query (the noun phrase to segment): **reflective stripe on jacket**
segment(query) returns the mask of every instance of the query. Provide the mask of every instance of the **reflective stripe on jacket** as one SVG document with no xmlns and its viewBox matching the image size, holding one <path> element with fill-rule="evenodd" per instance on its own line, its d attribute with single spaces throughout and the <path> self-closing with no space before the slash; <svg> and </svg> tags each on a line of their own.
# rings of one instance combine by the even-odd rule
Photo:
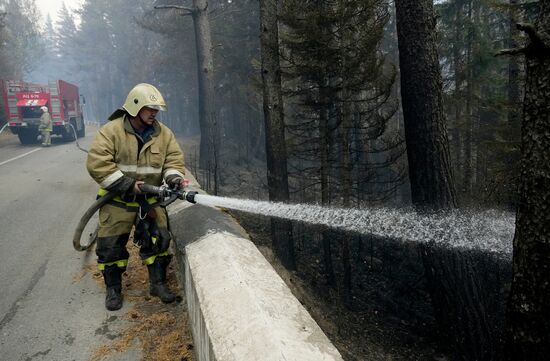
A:
<svg viewBox="0 0 550 361">
<path fill-rule="evenodd" d="M 124 175 L 143 181 L 149 184 L 159 186 L 164 178 L 172 174 L 184 177 L 184 161 L 183 154 L 171 130 L 156 120 L 153 124 L 155 131 L 150 140 L 144 144 L 138 156 L 138 141 L 129 120 L 126 114 L 107 123 L 99 129 L 89 150 L 86 166 L 89 173 L 96 182 L 103 188 L 107 188 Z"/>
</svg>

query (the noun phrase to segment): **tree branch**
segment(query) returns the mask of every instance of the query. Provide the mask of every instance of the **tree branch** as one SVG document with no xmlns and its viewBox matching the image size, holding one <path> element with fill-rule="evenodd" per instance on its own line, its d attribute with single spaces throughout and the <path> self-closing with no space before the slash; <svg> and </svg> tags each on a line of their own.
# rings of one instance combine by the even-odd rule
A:
<svg viewBox="0 0 550 361">
<path fill-rule="evenodd" d="M 505 55 L 512 55 L 525 54 L 526 50 L 526 48 L 513 48 L 511 49 L 503 49 L 494 54 L 495 57 Z"/>
<path fill-rule="evenodd" d="M 517 23 L 516 26 L 517 29 L 525 32 L 529 37 L 532 42 L 536 44 L 539 43 L 543 43 L 543 42 L 540 36 L 533 25 L 529 23 Z"/>
<path fill-rule="evenodd" d="M 516 26 L 517 29 L 526 33 L 530 39 L 530 43 L 526 47 L 520 48 L 507 49 L 503 49 L 496 53 L 495 56 L 525 54 L 530 51 L 541 52 L 547 53 L 550 49 L 550 40 L 547 36 L 543 37 L 537 32 L 535 26 L 529 23 L 517 23 Z"/>
<path fill-rule="evenodd" d="M 191 8 L 179 5 L 157 5 L 153 7 L 156 9 L 173 9 L 184 10 L 186 13 L 183 15 L 193 15 L 196 11 L 196 9 L 195 8 Z"/>
<path fill-rule="evenodd" d="M 528 50 L 533 50 L 538 53 L 548 54 L 550 50 L 550 40 L 546 34 L 540 34 L 536 29 L 534 25 L 527 23 L 518 23 L 516 25 L 517 29 L 526 33 L 529 37 L 531 42 L 527 47 L 532 48 Z"/>
</svg>

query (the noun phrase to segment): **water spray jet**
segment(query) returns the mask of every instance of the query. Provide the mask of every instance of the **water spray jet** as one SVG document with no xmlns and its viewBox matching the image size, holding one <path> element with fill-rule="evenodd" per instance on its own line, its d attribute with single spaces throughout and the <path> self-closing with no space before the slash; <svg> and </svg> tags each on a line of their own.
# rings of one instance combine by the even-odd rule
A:
<svg viewBox="0 0 550 361">
<path fill-rule="evenodd" d="M 509 258 L 512 252 L 512 243 L 515 225 L 513 213 L 494 210 L 478 212 L 455 210 L 436 213 L 428 215 L 419 213 L 412 209 L 396 209 L 384 207 L 353 209 L 335 208 L 309 204 L 290 204 L 222 197 L 200 194 L 195 194 L 193 199 L 196 203 L 212 207 L 219 207 L 261 215 L 299 221 L 311 224 L 324 225 L 328 227 L 389 238 L 419 243 L 432 243 L 440 246 L 488 252 L 504 257 Z"/>
</svg>

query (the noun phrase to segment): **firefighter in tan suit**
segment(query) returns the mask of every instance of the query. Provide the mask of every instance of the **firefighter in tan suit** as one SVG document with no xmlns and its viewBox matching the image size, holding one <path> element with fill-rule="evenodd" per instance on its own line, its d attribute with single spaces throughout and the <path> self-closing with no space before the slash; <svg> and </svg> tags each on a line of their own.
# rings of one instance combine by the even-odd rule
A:
<svg viewBox="0 0 550 361">
<path fill-rule="evenodd" d="M 140 247 L 140 256 L 144 264 L 148 267 L 150 283 L 150 294 L 159 297 L 165 304 L 175 301 L 175 296 L 166 285 L 166 271 L 171 258 L 168 249 L 171 237 L 168 227 L 167 214 L 163 208 L 157 207 L 150 209 L 146 207 L 157 200 L 141 193 L 139 186 L 143 183 L 159 186 L 164 181 L 172 188 L 185 187 L 183 154 L 171 130 L 155 119 L 156 112 L 166 109 L 165 102 L 160 92 L 152 85 L 143 83 L 137 85 L 130 91 L 122 108 L 115 111 L 109 118 L 109 122 L 100 128 L 88 153 L 87 168 L 92 177 L 101 187 L 99 195 L 114 191 L 119 195 L 99 210 L 99 227 L 96 252 L 98 259 L 98 267 L 102 272 L 107 289 L 105 305 L 108 310 L 116 310 L 122 308 L 121 277 L 126 268 L 129 256 L 126 246 L 132 227 L 136 225 L 134 240 Z"/>
<path fill-rule="evenodd" d="M 42 138 L 42 146 L 46 147 L 51 145 L 51 133 L 53 129 L 51 116 L 48 111 L 48 109 L 45 105 L 40 108 L 43 112 L 43 113 L 40 118 L 39 131 L 41 132 Z"/>
</svg>

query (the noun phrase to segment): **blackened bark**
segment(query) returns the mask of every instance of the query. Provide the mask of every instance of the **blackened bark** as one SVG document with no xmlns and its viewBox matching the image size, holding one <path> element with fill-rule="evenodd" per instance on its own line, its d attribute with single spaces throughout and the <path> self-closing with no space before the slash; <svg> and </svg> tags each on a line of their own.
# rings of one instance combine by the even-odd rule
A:
<svg viewBox="0 0 550 361">
<path fill-rule="evenodd" d="M 281 74 L 279 58 L 277 11 L 278 0 L 260 0 L 261 46 L 263 97 L 263 105 L 266 140 L 267 174 L 269 197 L 271 201 L 285 202 L 289 200 L 286 145 L 285 138 L 284 112 L 281 85 Z M 295 269 L 294 249 L 291 224 L 288 220 L 271 219 L 271 232 L 274 251 L 287 269 Z"/>
<path fill-rule="evenodd" d="M 442 81 L 436 47 L 435 19 L 432 0 L 396 0 L 396 16 L 401 76 L 401 90 L 412 197 L 413 204 L 420 210 L 437 210 L 456 207 L 456 199 L 451 171 L 447 136 L 444 121 L 442 101 Z M 452 336 L 458 359 L 471 360 L 490 360 L 492 356 L 490 350 L 492 341 L 482 303 L 479 299 L 479 285 L 473 276 L 476 272 L 467 255 L 437 248 L 430 244 L 423 244 L 420 249 L 427 279 L 427 285 L 438 326 L 443 332 L 443 336 Z"/>
<path fill-rule="evenodd" d="M 520 98 L 519 75 L 520 69 L 517 57 L 510 57 L 508 69 L 508 107 L 509 105 L 508 120 L 513 127 L 520 122 L 520 110 L 519 112 Z M 509 24 L 509 41 L 508 48 L 513 49 L 519 47 L 516 38 L 520 35 L 516 27 L 517 17 L 518 12 L 517 8 L 518 0 L 509 0 L 510 9 Z"/>
<path fill-rule="evenodd" d="M 342 202 L 344 207 L 349 207 L 351 203 L 351 191 L 352 185 L 351 174 L 352 170 L 351 157 L 351 148 L 350 133 L 352 129 L 348 101 L 344 101 L 342 108 L 342 128 L 341 132 L 342 166 Z M 352 298 L 352 280 L 350 256 L 349 238 L 345 234 L 341 236 L 341 253 L 343 268 L 344 299 L 347 306 L 351 308 Z M 344 89 L 344 99 L 347 99 L 347 93 Z"/>
<path fill-rule="evenodd" d="M 417 206 L 437 209 L 456 206 L 454 187 L 451 175 L 447 134 L 444 123 L 442 101 L 442 82 L 436 48 L 435 20 L 432 0 L 396 0 L 396 10 L 401 81 L 401 90 L 410 178 L 413 205 Z"/>
<path fill-rule="evenodd" d="M 464 74 L 462 63 L 462 50 L 460 45 L 462 41 L 463 24 L 462 3 L 456 0 L 455 5 L 454 39 L 453 48 L 454 85 L 455 89 L 453 94 L 454 102 L 454 126 L 452 131 L 454 160 L 455 172 L 457 175 L 456 183 L 461 185 L 465 183 L 464 170 L 465 168 L 464 163 L 464 138 L 461 133 L 461 126 L 463 109 L 462 94 L 462 90 Z"/>
<path fill-rule="evenodd" d="M 350 98 L 350 93 L 347 88 L 347 82 L 345 74 L 342 74 L 342 97 L 343 101 L 341 105 L 340 115 L 342 124 L 340 133 L 341 141 L 341 153 L 342 163 L 341 178 L 342 200 L 342 205 L 347 208 L 351 205 L 352 181 L 351 173 L 353 168 L 351 157 L 351 142 L 350 135 L 352 127 L 351 120 Z M 352 281 L 349 240 L 346 234 L 342 234 L 340 239 L 341 247 L 341 254 L 343 269 L 343 274 L 344 302 L 348 307 L 352 307 Z M 347 37 L 341 41 L 347 41 Z M 343 64 L 342 71 L 346 67 Z M 341 57 L 345 60 L 345 55 Z"/>
<path fill-rule="evenodd" d="M 319 146 L 320 158 L 320 164 L 321 204 L 324 206 L 330 206 L 328 175 L 329 177 L 329 156 L 330 150 L 329 145 L 330 141 L 329 126 L 329 111 L 326 104 L 331 104 L 326 87 L 328 80 L 322 75 L 319 93 L 319 101 L 322 106 L 319 112 L 319 130 L 320 142 Z M 332 257 L 331 244 L 334 237 L 332 231 L 325 227 L 322 232 L 323 255 L 324 263 L 324 267 L 328 284 L 332 287 L 336 287 L 336 278 L 333 265 Z"/>
<path fill-rule="evenodd" d="M 472 257 L 467 251 L 450 249 L 433 245 L 423 245 L 420 249 L 422 253 L 422 257 L 428 285 L 441 338 L 454 344 L 459 358 L 463 360 L 493 360 L 495 355 L 495 342 L 490 329 L 479 280 Z"/>
<path fill-rule="evenodd" d="M 530 41 L 525 51 L 526 61 L 526 78 L 522 125 L 521 174 L 519 193 L 519 202 L 516 218 L 516 230 L 514 238 L 513 269 L 513 278 L 507 313 L 508 338 L 506 355 L 512 360 L 547 360 L 550 354 L 550 162 L 550 16 L 550 0 L 541 0 L 539 4 L 539 16 L 535 26 L 519 26 L 529 35 Z"/>
<path fill-rule="evenodd" d="M 474 137 L 473 130 L 473 119 L 472 115 L 473 101 L 474 96 L 473 91 L 473 66 L 472 62 L 473 44 L 473 36 L 474 30 L 470 28 L 466 40 L 466 93 L 463 95 L 466 101 L 465 108 L 465 127 L 464 148 L 465 152 L 464 163 L 464 187 L 463 191 L 467 198 L 471 198 L 474 184 L 473 179 L 474 166 L 472 163 Z M 473 24 L 472 11 L 472 0 L 469 0 L 467 7 L 468 8 L 467 21 Z"/>
</svg>

